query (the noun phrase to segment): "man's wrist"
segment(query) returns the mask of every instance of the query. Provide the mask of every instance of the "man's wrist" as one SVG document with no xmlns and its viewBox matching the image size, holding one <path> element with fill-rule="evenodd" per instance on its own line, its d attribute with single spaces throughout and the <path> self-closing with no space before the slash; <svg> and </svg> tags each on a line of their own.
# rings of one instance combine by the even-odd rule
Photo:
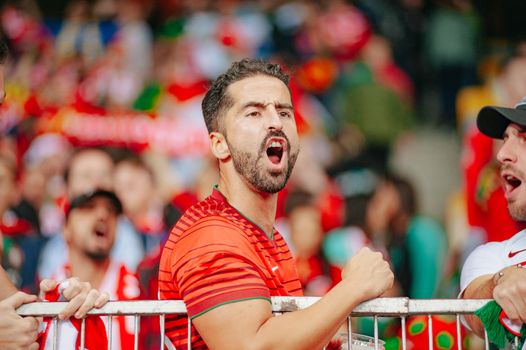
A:
<svg viewBox="0 0 526 350">
<path fill-rule="evenodd" d="M 496 286 L 497 286 L 500 280 L 504 275 L 504 271 L 501 270 L 494 274 L 492 278 L 494 288 Z"/>
</svg>

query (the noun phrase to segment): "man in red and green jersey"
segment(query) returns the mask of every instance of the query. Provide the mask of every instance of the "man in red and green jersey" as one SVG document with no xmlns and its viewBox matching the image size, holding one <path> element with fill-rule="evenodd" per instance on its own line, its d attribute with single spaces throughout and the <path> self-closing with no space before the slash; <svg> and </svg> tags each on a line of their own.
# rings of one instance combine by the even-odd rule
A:
<svg viewBox="0 0 526 350">
<path fill-rule="evenodd" d="M 211 196 L 187 210 L 172 231 L 162 253 L 159 275 L 159 299 L 184 299 L 192 322 L 192 349 L 316 349 L 325 346 L 355 306 L 364 301 L 379 296 L 392 285 L 393 275 L 382 255 L 365 248 L 349 261 L 342 273 L 342 281 L 310 308 L 272 318 L 270 296 L 302 295 L 301 288 L 290 252 L 284 240 L 274 228 L 278 192 L 284 187 L 291 173 L 299 151 L 299 142 L 288 83 L 288 77 L 279 66 L 256 60 L 246 59 L 235 63 L 213 83 L 202 103 L 203 113 L 209 133 L 211 151 L 218 160 L 220 179 Z M 187 319 L 169 315 L 166 320 L 167 343 L 169 348 L 187 348 Z"/>
</svg>

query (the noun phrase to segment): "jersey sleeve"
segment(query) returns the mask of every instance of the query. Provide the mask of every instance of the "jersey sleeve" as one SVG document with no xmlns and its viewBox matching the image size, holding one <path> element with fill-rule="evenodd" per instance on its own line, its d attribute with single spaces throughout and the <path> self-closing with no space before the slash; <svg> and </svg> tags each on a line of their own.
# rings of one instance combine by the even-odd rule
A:
<svg viewBox="0 0 526 350">
<path fill-rule="evenodd" d="M 461 272 L 460 291 L 460 296 L 461 296 L 470 283 L 477 278 L 484 275 L 494 274 L 498 271 L 505 265 L 501 261 L 499 253 L 501 245 L 501 242 L 491 242 L 486 244 L 485 244 L 478 247 L 469 255 L 464 264 Z"/>
<path fill-rule="evenodd" d="M 260 272 L 260 264 L 248 238 L 245 233 L 225 220 L 217 219 L 208 219 L 197 223 L 182 236 L 174 247 L 171 258 L 171 269 L 174 280 L 186 305 L 189 317 L 194 318 L 218 306 L 228 303 L 257 298 L 262 298 L 270 300 L 270 292 Z"/>
</svg>

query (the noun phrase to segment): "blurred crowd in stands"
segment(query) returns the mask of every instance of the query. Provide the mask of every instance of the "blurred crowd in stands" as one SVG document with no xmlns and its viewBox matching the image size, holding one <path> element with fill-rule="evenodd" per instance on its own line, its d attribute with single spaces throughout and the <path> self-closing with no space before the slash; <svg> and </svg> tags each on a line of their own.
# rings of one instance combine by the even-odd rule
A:
<svg viewBox="0 0 526 350">
<path fill-rule="evenodd" d="M 209 194 L 217 180 L 216 162 L 208 153 L 208 138 L 199 107 L 208 82 L 227 68 L 232 61 L 247 57 L 258 57 L 283 64 L 292 75 L 291 89 L 302 148 L 294 173 L 280 197 L 276 228 L 286 237 L 295 257 L 306 295 L 323 295 L 340 277 L 340 269 L 351 255 L 365 245 L 383 251 L 392 263 L 398 281 L 391 295 L 415 298 L 457 297 L 459 266 L 470 249 L 483 241 L 507 239 L 522 226 L 509 219 L 493 159 L 494 141 L 477 132 L 473 122 L 480 107 L 489 104 L 512 106 L 526 94 L 526 45 L 509 41 L 493 47 L 483 40 L 479 15 L 470 0 L 330 0 L 308 1 L 177 0 L 167 1 L 126 0 L 68 1 L 61 18 L 46 18 L 33 0 L 7 1 L 0 9 L 1 37 L 9 45 L 10 57 L 4 68 L 7 97 L 0 109 L 0 255 L 2 264 L 18 287 L 34 292 L 38 279 L 58 276 L 69 263 L 68 249 L 77 249 L 65 216 L 74 200 L 100 189 L 115 192 L 124 210 L 117 220 L 115 239 L 110 238 L 111 260 L 123 265 L 129 274 L 137 273 L 140 292 L 126 287 L 125 299 L 156 299 L 158 255 L 169 230 L 186 209 Z M 104 238 L 110 231 L 93 210 L 92 235 Z M 159 326 L 155 322 L 143 325 L 145 343 L 156 343 L 148 330 Z"/>
</svg>

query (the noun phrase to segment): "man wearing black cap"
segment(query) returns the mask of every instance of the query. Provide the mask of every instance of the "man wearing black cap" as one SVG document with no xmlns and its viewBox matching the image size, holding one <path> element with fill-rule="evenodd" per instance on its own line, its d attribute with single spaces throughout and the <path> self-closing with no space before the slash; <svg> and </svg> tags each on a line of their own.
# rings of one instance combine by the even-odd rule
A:
<svg viewBox="0 0 526 350">
<path fill-rule="evenodd" d="M 53 278 L 57 280 L 62 280 L 73 276 L 88 282 L 100 291 L 108 293 L 111 300 L 134 300 L 139 298 L 140 292 L 138 279 L 135 274 L 129 272 L 123 263 L 112 260 L 110 256 L 116 237 L 117 222 L 122 210 L 121 202 L 113 192 L 106 190 L 98 189 L 72 197 L 66 209 L 66 220 L 63 232 L 64 239 L 68 246 L 68 262 L 54 273 Z M 134 322 L 133 317 L 121 317 L 114 317 L 112 344 L 112 349 L 128 349 L 133 348 L 133 338 Z"/>
<path fill-rule="evenodd" d="M 526 265 L 526 230 L 522 230 L 508 240 L 501 242 L 491 242 L 478 247 L 470 255 L 463 266 L 461 278 L 461 297 L 469 299 L 493 298 L 500 305 L 510 321 L 520 327 L 521 323 L 526 323 L 526 269 L 522 267 Z M 500 165 L 500 175 L 509 212 L 513 219 L 519 221 L 526 221 L 526 98 L 523 98 L 515 108 L 493 107 L 485 107 L 478 113 L 477 124 L 480 131 L 490 137 L 503 140 L 496 157 Z M 484 332 L 483 326 L 476 316 L 466 317 L 467 323 L 476 334 L 483 336 Z M 511 331 L 513 327 L 506 327 Z"/>
</svg>

